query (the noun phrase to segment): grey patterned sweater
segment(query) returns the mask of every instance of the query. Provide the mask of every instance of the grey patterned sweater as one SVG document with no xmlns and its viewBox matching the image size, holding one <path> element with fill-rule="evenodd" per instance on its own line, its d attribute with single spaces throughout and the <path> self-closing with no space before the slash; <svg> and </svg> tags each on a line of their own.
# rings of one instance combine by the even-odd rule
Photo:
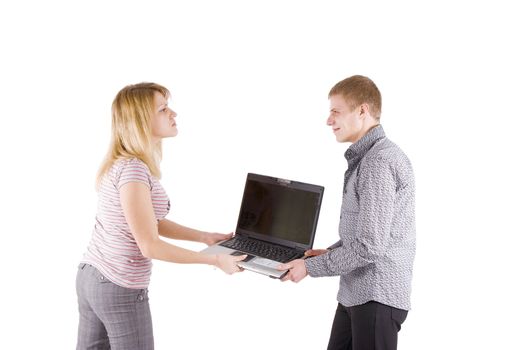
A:
<svg viewBox="0 0 525 350">
<path fill-rule="evenodd" d="M 384 129 L 380 125 L 372 129 L 345 152 L 345 157 L 348 161 L 348 169 L 345 174 L 345 183 L 340 218 L 339 230 L 340 240 L 325 254 L 305 260 L 306 268 L 311 277 L 340 276 L 340 284 L 337 300 L 346 307 L 362 304 L 373 300 L 387 305 L 406 310 L 410 310 L 410 298 L 413 263 L 415 254 L 415 198 L 414 177 L 410 161 L 398 146 L 385 137 Z"/>
</svg>

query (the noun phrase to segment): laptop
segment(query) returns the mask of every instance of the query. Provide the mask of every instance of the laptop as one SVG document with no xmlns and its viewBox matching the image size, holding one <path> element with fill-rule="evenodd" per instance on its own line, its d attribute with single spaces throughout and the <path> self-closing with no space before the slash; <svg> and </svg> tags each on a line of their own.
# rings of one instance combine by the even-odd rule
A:
<svg viewBox="0 0 525 350">
<path fill-rule="evenodd" d="M 246 259 L 238 263 L 239 267 L 275 278 L 281 278 L 288 272 L 275 269 L 281 264 L 299 258 L 303 258 L 305 251 L 312 248 L 323 196 L 324 187 L 311 184 L 252 173 L 248 173 L 246 181 L 238 218 L 235 234 L 231 239 L 220 242 L 205 249 L 201 252 L 212 254 L 248 255 Z"/>
</svg>

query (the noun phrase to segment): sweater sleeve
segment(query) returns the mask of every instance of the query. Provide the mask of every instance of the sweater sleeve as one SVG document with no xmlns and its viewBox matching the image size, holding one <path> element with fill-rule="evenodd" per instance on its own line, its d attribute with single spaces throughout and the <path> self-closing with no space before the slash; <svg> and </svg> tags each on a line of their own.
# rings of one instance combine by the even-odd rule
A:
<svg viewBox="0 0 525 350">
<path fill-rule="evenodd" d="M 362 162 L 359 174 L 356 178 L 357 206 L 353 202 L 352 207 L 358 208 L 358 212 L 352 211 L 343 202 L 342 215 L 342 222 L 340 226 L 341 245 L 322 255 L 308 259 L 305 262 L 308 273 L 313 277 L 344 275 L 360 267 L 373 263 L 380 257 L 384 255 L 389 243 L 392 220 L 394 213 L 396 190 L 396 183 L 395 168 L 385 158 L 378 156 Z"/>
</svg>

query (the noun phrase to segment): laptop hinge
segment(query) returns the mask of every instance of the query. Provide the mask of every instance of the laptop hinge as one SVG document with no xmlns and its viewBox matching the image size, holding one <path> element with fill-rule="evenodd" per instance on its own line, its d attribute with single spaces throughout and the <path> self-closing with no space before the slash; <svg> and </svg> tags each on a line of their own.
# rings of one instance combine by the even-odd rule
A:
<svg viewBox="0 0 525 350">
<path fill-rule="evenodd" d="M 277 177 L 277 182 L 284 185 L 290 185 L 291 183 L 291 181 L 286 179 L 278 178 Z"/>
</svg>

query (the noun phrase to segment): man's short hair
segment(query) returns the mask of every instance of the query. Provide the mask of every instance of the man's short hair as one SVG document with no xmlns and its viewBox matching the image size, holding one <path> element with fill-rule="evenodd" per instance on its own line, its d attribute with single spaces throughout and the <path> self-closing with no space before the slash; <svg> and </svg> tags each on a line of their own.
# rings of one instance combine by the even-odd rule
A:
<svg viewBox="0 0 525 350">
<path fill-rule="evenodd" d="M 333 86 L 328 95 L 329 98 L 335 95 L 341 95 L 345 100 L 351 110 L 352 110 L 365 103 L 369 105 L 370 115 L 379 121 L 381 114 L 381 93 L 373 81 L 367 77 L 359 75 L 354 75 L 339 82 Z"/>
</svg>

